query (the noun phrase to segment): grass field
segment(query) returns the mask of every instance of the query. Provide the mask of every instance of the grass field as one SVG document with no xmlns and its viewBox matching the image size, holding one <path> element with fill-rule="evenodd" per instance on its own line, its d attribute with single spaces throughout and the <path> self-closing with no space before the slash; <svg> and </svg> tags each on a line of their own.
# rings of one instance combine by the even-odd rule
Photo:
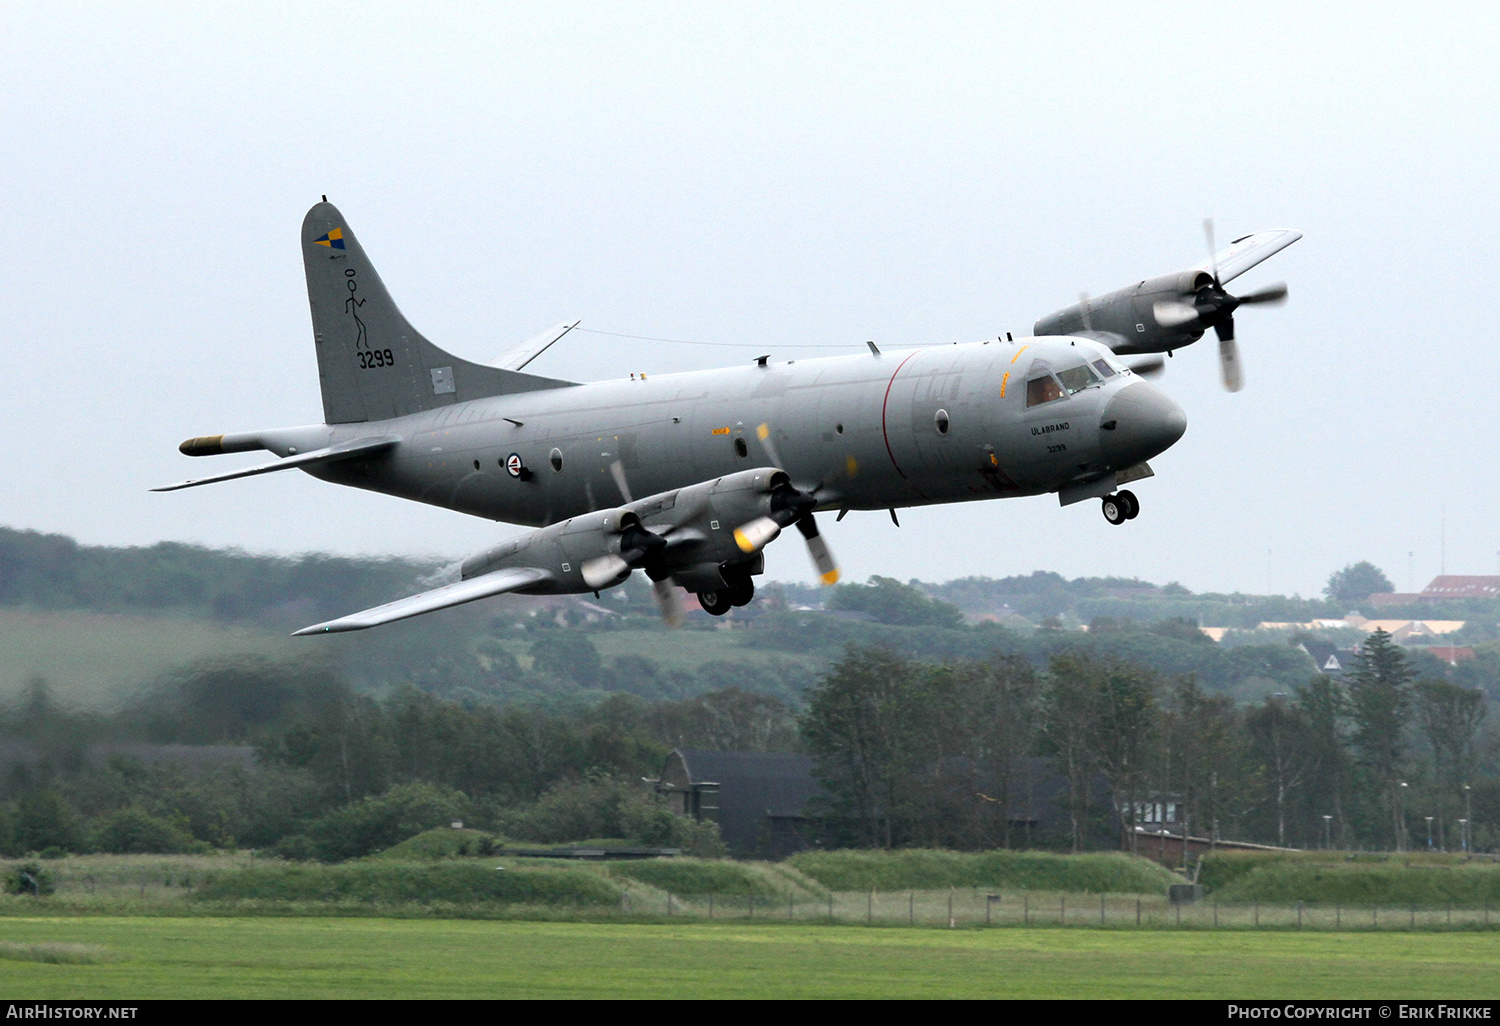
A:
<svg viewBox="0 0 1500 1026">
<path fill-rule="evenodd" d="M 278 998 L 690 997 L 1167 998 L 1496 998 L 1500 990 L 1500 934 L 1223 934 L 1040 930 L 953 930 L 696 923 L 658 925 L 355 919 L 153 918 L 0 919 L 0 986 L 9 999 Z M 25 951 L 94 952 L 93 964 L 28 960 Z"/>
<path fill-rule="evenodd" d="M 81 708 L 109 709 L 123 702 L 136 688 L 175 667 L 206 657 L 252 653 L 276 658 L 295 653 L 292 639 L 267 629 L 221 625 L 206 620 L 70 611 L 34 611 L 0 606 L 0 701 L 12 700 L 33 676 L 45 678 L 60 702 Z"/>
</svg>

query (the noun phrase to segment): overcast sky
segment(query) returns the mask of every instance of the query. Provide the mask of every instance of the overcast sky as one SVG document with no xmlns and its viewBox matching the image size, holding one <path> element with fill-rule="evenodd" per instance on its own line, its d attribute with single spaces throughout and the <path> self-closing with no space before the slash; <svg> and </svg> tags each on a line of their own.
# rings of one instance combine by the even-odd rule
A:
<svg viewBox="0 0 1500 1026">
<path fill-rule="evenodd" d="M 824 529 L 848 574 L 942 579 L 1049 571 L 1176 580 L 1193 589 L 1318 593 L 1333 569 L 1370 558 L 1403 590 L 1438 573 L 1444 532 L 1449 573 L 1496 573 L 1500 552 L 1495 336 L 1499 17 L 1495 5 L 619 4 L 63 5 L 5 4 L 0 42 L 0 522 L 114 545 L 179 540 L 278 552 L 465 554 L 520 530 L 286 473 L 169 495 L 146 490 L 205 470 L 175 450 L 186 436 L 320 421 L 321 408 L 297 234 L 305 209 L 325 193 L 344 211 L 408 318 L 439 346 L 481 362 L 564 318 L 603 331 L 748 345 L 757 350 L 672 345 L 576 333 L 529 369 L 584 380 L 718 366 L 796 344 L 879 342 L 884 348 L 1019 333 L 1086 290 L 1096 294 L 1203 259 L 1202 217 L 1215 217 L 1222 240 L 1264 228 L 1299 228 L 1306 238 L 1235 284 L 1290 283 L 1287 307 L 1245 309 L 1237 319 L 1247 387 L 1235 396 L 1220 390 L 1212 341 L 1177 354 L 1161 383 L 1188 411 L 1189 431 L 1139 487 L 1141 518 L 1112 528 L 1091 502 L 1060 509 L 1053 496 L 908 511 L 898 532 L 884 513 L 854 514 Z M 812 578 L 795 539 L 770 547 L 772 577 Z M 261 454 L 215 460 L 215 470 L 265 459 Z"/>
</svg>

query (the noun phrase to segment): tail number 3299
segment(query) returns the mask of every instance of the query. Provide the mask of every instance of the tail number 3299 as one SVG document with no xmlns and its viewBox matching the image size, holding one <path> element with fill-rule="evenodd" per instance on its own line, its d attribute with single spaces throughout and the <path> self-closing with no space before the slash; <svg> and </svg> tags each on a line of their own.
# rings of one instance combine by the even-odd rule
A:
<svg viewBox="0 0 1500 1026">
<path fill-rule="evenodd" d="M 388 349 L 382 349 L 362 350 L 357 353 L 361 369 L 373 369 L 383 367 L 394 366 L 395 362 L 392 350 Z"/>
</svg>

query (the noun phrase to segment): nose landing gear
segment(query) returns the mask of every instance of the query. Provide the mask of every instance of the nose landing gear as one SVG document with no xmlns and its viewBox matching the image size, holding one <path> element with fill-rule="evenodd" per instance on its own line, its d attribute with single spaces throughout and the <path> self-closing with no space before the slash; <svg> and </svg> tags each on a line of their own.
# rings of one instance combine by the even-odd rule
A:
<svg viewBox="0 0 1500 1026">
<path fill-rule="evenodd" d="M 1119 525 L 1128 520 L 1134 519 L 1139 513 L 1140 508 L 1138 500 L 1133 493 L 1127 490 L 1123 490 L 1105 497 L 1102 502 L 1102 511 L 1105 518 L 1110 524 Z"/>
</svg>

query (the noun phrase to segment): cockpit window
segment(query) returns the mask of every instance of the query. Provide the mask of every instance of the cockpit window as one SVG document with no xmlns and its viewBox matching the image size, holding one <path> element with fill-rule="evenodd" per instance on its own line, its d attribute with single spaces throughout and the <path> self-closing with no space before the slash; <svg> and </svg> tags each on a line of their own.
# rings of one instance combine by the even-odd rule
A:
<svg viewBox="0 0 1500 1026">
<path fill-rule="evenodd" d="M 1093 368 L 1098 372 L 1101 377 L 1106 378 L 1113 376 L 1117 371 L 1105 359 L 1101 358 L 1092 363 Z"/>
<path fill-rule="evenodd" d="M 1060 371 L 1057 376 L 1070 396 L 1086 388 L 1099 383 L 1100 377 L 1092 371 L 1086 363 Z"/>
<path fill-rule="evenodd" d="M 1048 374 L 1031 378 L 1027 383 L 1027 406 L 1032 407 L 1063 398 L 1066 394 L 1055 378 Z"/>
</svg>

